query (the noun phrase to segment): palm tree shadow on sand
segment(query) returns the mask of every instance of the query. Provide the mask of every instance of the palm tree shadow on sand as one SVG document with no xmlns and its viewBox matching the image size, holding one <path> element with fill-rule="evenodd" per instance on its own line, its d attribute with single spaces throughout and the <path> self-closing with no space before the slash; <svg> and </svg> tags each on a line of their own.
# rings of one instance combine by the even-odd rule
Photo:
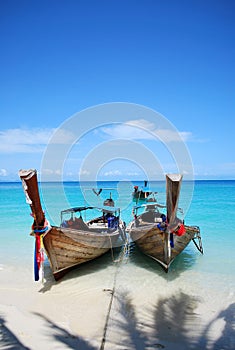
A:
<svg viewBox="0 0 235 350">
<path fill-rule="evenodd" d="M 118 303 L 118 310 L 121 317 L 118 321 L 113 320 L 113 325 L 119 329 L 124 330 L 127 335 L 125 338 L 125 344 L 115 344 L 116 348 L 119 345 L 124 346 L 125 349 L 134 349 L 139 350 L 146 349 L 148 343 L 148 339 L 147 334 L 139 329 L 138 324 L 138 318 L 130 297 L 124 292 L 115 297 Z"/>
<path fill-rule="evenodd" d="M 46 317 L 38 313 L 33 313 L 37 316 L 41 318 L 45 321 L 46 321 L 46 324 L 49 329 L 49 333 L 52 338 L 56 341 L 62 344 L 66 345 L 66 348 L 71 349 L 94 350 L 98 349 L 96 348 L 90 344 L 85 340 L 77 335 L 72 334 L 65 329 L 57 325 Z"/>
<path fill-rule="evenodd" d="M 154 324 L 154 335 L 158 338 L 163 342 L 174 345 L 176 349 L 180 346 L 181 349 L 190 349 L 194 348 L 196 349 L 195 345 L 198 341 L 198 336 L 197 331 L 199 328 L 200 320 L 198 316 L 195 312 L 197 306 L 198 300 L 195 298 L 181 292 L 170 297 L 165 298 L 161 298 L 153 308 Z"/>
<path fill-rule="evenodd" d="M 207 325 L 203 328 L 201 325 L 201 321 L 199 316 L 195 311 L 199 301 L 195 298 L 184 293 L 180 292 L 168 298 L 161 298 L 155 306 L 150 307 L 144 311 L 144 317 L 140 320 L 129 296 L 123 292 L 116 296 L 119 312 L 122 318 L 117 320 L 112 320 L 112 324 L 126 334 L 125 343 L 121 344 L 115 344 L 120 346 L 120 349 L 134 349 L 138 350 L 147 349 L 175 349 L 186 350 L 190 349 L 231 350 L 235 350 L 235 303 L 230 305 L 227 309 L 224 310 Z M 226 322 L 221 337 L 216 340 L 211 339 L 210 335 L 210 331 L 212 324 L 222 318 Z"/>
<path fill-rule="evenodd" d="M 118 306 L 120 318 L 111 323 L 115 328 L 117 333 L 119 329 L 127 334 L 125 338 L 124 343 L 120 338 L 118 344 L 115 344 L 115 349 L 133 349 L 138 350 L 149 349 L 175 349 L 186 350 L 191 349 L 230 350 L 234 350 L 235 346 L 235 303 L 231 304 L 228 308 L 219 313 L 204 329 L 200 329 L 200 318 L 195 312 L 198 301 L 184 293 L 180 292 L 172 297 L 162 298 L 158 301 L 156 305 L 145 310 L 145 315 L 144 320 L 139 320 L 138 315 L 129 296 L 124 291 L 115 296 Z M 34 314 L 45 321 L 49 331 L 50 336 L 56 341 L 64 345 L 69 349 L 93 350 L 98 349 L 82 338 L 67 331 L 39 313 Z M 3 317 L 0 317 L 0 348 L 7 349 L 29 350 L 8 328 Z M 223 319 L 225 323 L 221 336 L 214 342 L 210 337 L 210 329 L 214 322 Z M 104 342 L 104 349 L 106 349 Z"/>
<path fill-rule="evenodd" d="M 9 329 L 6 325 L 5 323 L 5 319 L 2 317 L 0 317 L 0 349 L 16 350 L 30 350 L 28 347 L 24 346 L 18 338 Z"/>
<path fill-rule="evenodd" d="M 228 308 L 220 312 L 219 315 L 208 324 L 204 331 L 202 339 L 204 339 L 208 338 L 208 334 L 210 329 L 214 322 L 215 322 L 220 319 L 223 319 L 225 323 L 223 331 L 221 337 L 219 337 L 217 341 L 213 343 L 213 350 L 222 350 L 220 349 L 226 350 L 235 349 L 235 303 L 231 303 Z M 203 346 L 207 345 L 201 341 L 201 345 Z"/>
</svg>

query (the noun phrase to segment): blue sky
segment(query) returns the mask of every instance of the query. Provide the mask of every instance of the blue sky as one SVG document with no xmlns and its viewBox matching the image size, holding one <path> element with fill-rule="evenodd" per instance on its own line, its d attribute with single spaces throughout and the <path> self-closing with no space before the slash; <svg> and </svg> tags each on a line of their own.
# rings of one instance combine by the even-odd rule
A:
<svg viewBox="0 0 235 350">
<path fill-rule="evenodd" d="M 0 137 L 0 181 L 18 180 L 17 172 L 21 168 L 36 168 L 41 171 L 44 154 L 53 133 L 70 117 L 83 110 L 93 106 L 115 102 L 123 102 L 145 106 L 160 113 L 177 129 L 191 156 L 196 179 L 235 179 L 234 133 L 235 107 L 235 2 L 231 0 L 216 1 L 212 0 L 146 0 L 132 1 L 126 0 L 92 1 L 66 0 L 34 1 L 0 0 L 0 77 L 0 114 L 1 118 Z M 99 127 L 88 132 L 74 145 L 65 161 L 63 179 L 77 179 L 83 160 L 88 157 L 89 152 L 100 144 L 120 138 L 120 129 L 124 138 L 140 143 L 152 152 L 157 154 L 164 172 L 175 171 L 166 147 L 148 137 L 122 121 L 120 125 L 112 124 Z M 106 162 L 99 172 L 99 177 L 106 180 L 123 179 L 142 180 L 147 170 L 121 153 L 120 159 Z M 134 120 L 126 114 L 126 121 Z M 141 125 L 148 122 L 142 119 Z M 87 169 L 82 169 L 84 175 Z"/>
</svg>

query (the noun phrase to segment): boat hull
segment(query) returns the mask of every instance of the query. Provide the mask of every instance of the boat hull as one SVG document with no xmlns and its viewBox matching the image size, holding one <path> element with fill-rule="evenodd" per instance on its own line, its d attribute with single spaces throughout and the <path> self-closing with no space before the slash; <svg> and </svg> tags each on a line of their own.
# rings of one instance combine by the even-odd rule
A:
<svg viewBox="0 0 235 350">
<path fill-rule="evenodd" d="M 173 237 L 174 247 L 170 247 L 170 243 L 169 234 L 166 232 L 161 230 L 153 224 L 148 224 L 144 225 L 140 225 L 139 227 L 132 227 L 130 234 L 131 238 L 135 243 L 141 252 L 155 260 L 163 267 L 166 272 L 167 272 L 170 266 L 173 261 L 185 248 L 195 236 L 198 231 L 198 228 L 189 226 L 185 226 L 186 231 L 184 235 L 178 236 L 174 234 Z M 168 250 L 168 254 L 166 254 L 166 249 Z"/>
<path fill-rule="evenodd" d="M 43 235 L 43 243 L 55 280 L 58 280 L 64 276 L 70 270 L 79 265 L 94 259 L 106 253 L 110 249 L 115 246 L 119 237 L 119 232 L 117 231 L 109 234 L 93 232 L 57 227 L 53 226 Z"/>
</svg>

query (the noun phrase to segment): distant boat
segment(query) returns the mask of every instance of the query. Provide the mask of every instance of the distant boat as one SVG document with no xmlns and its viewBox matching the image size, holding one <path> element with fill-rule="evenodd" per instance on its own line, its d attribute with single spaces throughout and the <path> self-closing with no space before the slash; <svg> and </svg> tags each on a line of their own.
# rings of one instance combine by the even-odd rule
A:
<svg viewBox="0 0 235 350">
<path fill-rule="evenodd" d="M 125 225 L 120 218 L 120 209 L 115 207 L 112 198 L 107 198 L 102 207 L 84 206 L 66 209 L 61 212 L 61 226 L 51 226 L 47 221 L 44 213 L 42 209 L 39 194 L 36 169 L 29 170 L 20 170 L 19 175 L 21 179 L 25 193 L 27 202 L 30 205 L 34 222 L 32 226 L 32 235 L 35 236 L 35 249 L 34 264 L 35 280 L 39 280 L 39 271 L 43 263 L 43 248 L 44 248 L 50 264 L 55 280 L 59 280 L 69 271 L 76 266 L 96 258 L 104 254 L 117 244 L 118 240 L 125 241 Z M 94 218 L 87 222 L 83 221 L 82 213 L 96 209 L 100 212 L 100 216 Z M 68 220 L 63 219 L 65 216 L 69 216 Z M 95 194 L 99 195 L 100 191 Z"/>
<path fill-rule="evenodd" d="M 166 206 L 160 204 L 156 202 L 152 201 L 134 207 L 133 210 L 134 219 L 128 226 L 128 230 L 131 238 L 142 252 L 156 261 L 168 272 L 170 266 L 173 261 L 185 248 L 191 240 L 194 242 L 198 250 L 203 253 L 202 243 L 199 226 L 189 226 L 185 225 L 183 220 L 180 220 L 177 216 L 178 203 L 182 179 L 182 175 L 178 174 L 168 174 L 166 177 Z M 166 213 L 162 212 L 165 207 L 166 209 Z M 142 213 L 138 214 L 139 210 Z"/>
<path fill-rule="evenodd" d="M 148 182 L 146 179 L 144 182 L 144 187 L 140 188 L 138 187 L 140 186 L 135 185 L 132 194 L 133 200 L 136 201 L 137 204 L 139 200 L 140 201 L 147 200 L 147 199 L 152 193 L 153 192 L 148 190 L 150 189 L 147 189 Z"/>
</svg>

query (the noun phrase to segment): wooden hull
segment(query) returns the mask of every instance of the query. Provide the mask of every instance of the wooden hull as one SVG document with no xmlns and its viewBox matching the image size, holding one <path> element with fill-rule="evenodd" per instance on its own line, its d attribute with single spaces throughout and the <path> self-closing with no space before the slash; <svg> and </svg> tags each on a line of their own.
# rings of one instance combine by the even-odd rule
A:
<svg viewBox="0 0 235 350">
<path fill-rule="evenodd" d="M 56 227 L 52 227 L 43 235 L 43 243 L 55 280 L 62 278 L 67 272 L 76 266 L 94 259 L 106 253 L 109 249 L 113 247 L 119 238 L 119 234 L 118 230 L 110 234 L 85 231 L 80 231 L 73 229 Z"/>
<path fill-rule="evenodd" d="M 133 200 L 146 200 L 148 197 L 152 192 L 149 192 L 140 191 L 136 192 L 133 192 L 132 194 Z"/>
<path fill-rule="evenodd" d="M 170 235 L 166 232 L 162 231 L 156 227 L 156 224 L 144 224 L 137 227 L 131 227 L 130 234 L 131 238 L 142 252 L 146 255 L 157 261 L 164 269 L 167 272 L 171 264 L 177 255 L 178 256 L 180 254 L 195 236 L 198 232 L 198 227 L 185 226 L 186 232 L 185 234 L 181 236 L 173 235 L 174 247 L 170 247 Z"/>
</svg>

